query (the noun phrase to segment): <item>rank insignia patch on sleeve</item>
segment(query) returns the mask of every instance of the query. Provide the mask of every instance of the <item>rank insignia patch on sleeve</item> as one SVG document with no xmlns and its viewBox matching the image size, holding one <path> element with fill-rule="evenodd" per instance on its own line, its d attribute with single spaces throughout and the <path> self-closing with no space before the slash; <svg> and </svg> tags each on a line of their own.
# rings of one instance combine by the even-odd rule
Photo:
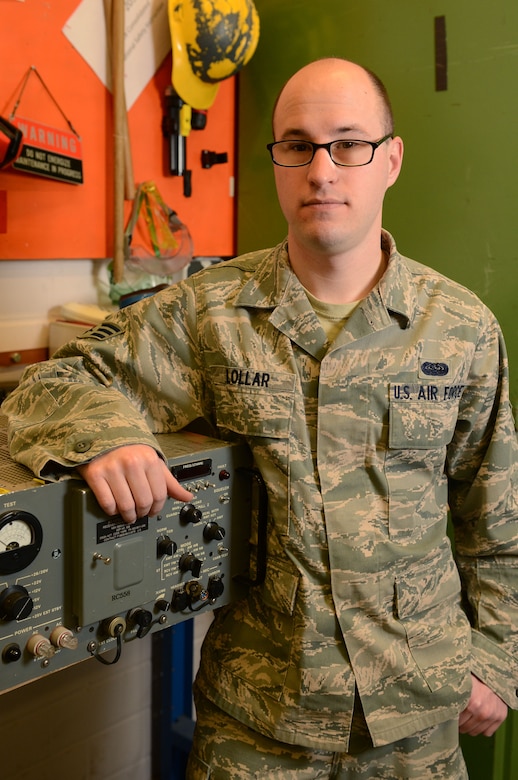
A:
<svg viewBox="0 0 518 780">
<path fill-rule="evenodd" d="M 94 339 L 99 341 L 103 341 L 122 334 L 123 332 L 122 328 L 116 324 L 111 322 L 103 322 L 88 330 L 79 337 L 82 338 Z"/>
</svg>

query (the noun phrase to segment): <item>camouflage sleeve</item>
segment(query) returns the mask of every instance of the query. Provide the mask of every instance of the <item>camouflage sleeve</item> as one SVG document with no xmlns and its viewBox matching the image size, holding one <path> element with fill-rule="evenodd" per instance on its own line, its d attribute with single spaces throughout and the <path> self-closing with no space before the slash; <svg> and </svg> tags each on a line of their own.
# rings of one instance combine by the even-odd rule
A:
<svg viewBox="0 0 518 780">
<path fill-rule="evenodd" d="M 502 334 L 496 321 L 488 314 L 471 368 L 470 380 L 463 393 L 456 433 L 448 452 L 449 500 L 455 536 L 456 557 L 462 581 L 466 610 L 472 624 L 473 650 L 472 672 L 493 690 L 511 707 L 518 708 L 518 695 L 516 683 L 518 676 L 518 448 L 515 426 L 509 400 L 507 356 Z"/>
<path fill-rule="evenodd" d="M 38 475 L 50 479 L 60 478 L 78 465 L 122 444 L 143 443 L 158 448 L 154 434 L 179 430 L 202 414 L 201 400 L 203 385 L 198 365 L 199 351 L 196 347 L 196 322 L 192 287 L 181 284 L 123 310 L 60 349 L 52 360 L 29 367 L 19 385 L 4 402 L 3 411 L 8 416 L 11 455 Z"/>
</svg>

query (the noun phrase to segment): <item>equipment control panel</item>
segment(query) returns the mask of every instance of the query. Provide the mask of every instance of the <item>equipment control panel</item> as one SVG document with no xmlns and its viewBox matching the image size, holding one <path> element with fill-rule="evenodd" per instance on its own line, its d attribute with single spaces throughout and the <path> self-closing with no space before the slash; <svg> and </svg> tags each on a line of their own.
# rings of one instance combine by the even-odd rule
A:
<svg viewBox="0 0 518 780">
<path fill-rule="evenodd" d="M 147 635 L 193 617 L 200 611 L 220 607 L 239 597 L 248 574 L 250 523 L 254 501 L 248 450 L 241 444 L 233 444 L 192 433 L 165 434 L 157 437 L 174 477 L 194 495 L 189 504 L 168 499 L 160 515 L 125 524 L 119 517 L 107 517 L 99 507 L 91 490 L 79 478 L 44 484 L 9 458 L 4 427 L 0 424 L 0 693 L 93 656 L 105 664 L 115 663 L 123 653 L 125 642 L 144 640 Z"/>
</svg>

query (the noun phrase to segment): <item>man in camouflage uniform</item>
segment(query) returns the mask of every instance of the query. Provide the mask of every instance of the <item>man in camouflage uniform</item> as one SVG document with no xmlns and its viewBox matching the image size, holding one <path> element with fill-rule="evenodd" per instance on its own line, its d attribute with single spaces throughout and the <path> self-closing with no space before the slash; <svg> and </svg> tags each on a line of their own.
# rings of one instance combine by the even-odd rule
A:
<svg viewBox="0 0 518 780">
<path fill-rule="evenodd" d="M 343 60 L 327 59 L 305 66 L 283 88 L 273 115 L 276 145 L 271 148 L 280 203 L 288 222 L 288 242 L 217 265 L 127 309 L 64 348 L 52 362 L 31 368 L 3 408 L 9 414 L 12 455 L 46 478 L 57 478 L 78 467 L 108 514 L 119 512 L 126 521 L 159 511 L 167 495 L 188 499 L 157 453 L 153 433 L 176 431 L 200 419 L 221 438 L 247 441 L 269 492 L 267 578 L 243 599 L 219 611 L 205 641 L 196 686 L 198 722 L 188 773 L 190 780 L 252 778 L 436 778 L 466 778 L 457 732 L 491 735 L 518 700 L 518 561 L 517 442 L 509 401 L 505 348 L 496 319 L 472 293 L 432 270 L 400 255 L 391 236 L 381 228 L 382 199 L 399 174 L 403 151 L 401 138 L 392 137 L 392 114 L 383 86 L 370 72 Z M 455 559 L 447 533 L 448 505 L 455 530 Z"/>
</svg>

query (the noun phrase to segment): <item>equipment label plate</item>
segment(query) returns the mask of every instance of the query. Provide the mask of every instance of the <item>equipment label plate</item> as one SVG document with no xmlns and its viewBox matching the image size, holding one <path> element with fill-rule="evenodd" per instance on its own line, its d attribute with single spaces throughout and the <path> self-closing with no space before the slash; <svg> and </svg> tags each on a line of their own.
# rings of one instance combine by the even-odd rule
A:
<svg viewBox="0 0 518 780">
<path fill-rule="evenodd" d="M 149 517 L 139 518 L 134 524 L 127 524 L 121 520 L 117 521 L 111 520 L 98 523 L 96 529 L 96 539 L 97 543 L 101 543 L 116 540 L 139 533 L 148 529 L 149 523 Z"/>
</svg>

